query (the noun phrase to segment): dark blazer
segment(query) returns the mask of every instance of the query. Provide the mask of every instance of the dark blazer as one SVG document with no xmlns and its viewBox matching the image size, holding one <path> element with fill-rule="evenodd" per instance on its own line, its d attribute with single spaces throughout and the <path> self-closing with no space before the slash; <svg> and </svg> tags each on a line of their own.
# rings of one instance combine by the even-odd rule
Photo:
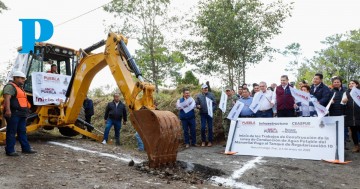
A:
<svg viewBox="0 0 360 189">
<path fill-rule="evenodd" d="M 207 97 L 212 100 L 213 112 L 215 111 L 216 107 L 216 103 L 214 94 L 210 92 L 205 93 L 207 94 L 201 93 L 199 93 L 196 98 L 195 100 L 196 104 L 196 105 L 200 105 L 201 109 L 200 107 L 200 113 L 205 114 L 209 113 L 208 112 L 206 100 L 206 96 Z"/>
<path fill-rule="evenodd" d="M 327 86 L 322 83 L 321 82 L 314 93 L 314 84 L 312 85 L 311 86 L 310 94 L 314 95 L 319 102 L 322 106 L 326 107 L 330 100 L 332 94 L 330 90 Z"/>
<path fill-rule="evenodd" d="M 331 97 L 332 97 L 335 92 L 335 96 L 333 100 L 334 102 L 335 103 L 331 104 L 329 111 L 329 115 L 332 116 L 339 116 L 344 115 L 345 106 L 342 104 L 341 103 L 342 98 L 345 91 L 345 89 L 343 88 L 337 89 L 339 88 L 335 88 L 330 91 L 332 92 Z"/>
<path fill-rule="evenodd" d="M 106 108 L 105 113 L 104 119 L 107 120 L 109 118 L 115 120 L 119 120 L 123 119 L 125 123 L 127 120 L 127 115 L 125 106 L 120 100 L 118 105 L 116 108 L 116 105 L 114 101 L 111 102 L 109 102 Z"/>
</svg>

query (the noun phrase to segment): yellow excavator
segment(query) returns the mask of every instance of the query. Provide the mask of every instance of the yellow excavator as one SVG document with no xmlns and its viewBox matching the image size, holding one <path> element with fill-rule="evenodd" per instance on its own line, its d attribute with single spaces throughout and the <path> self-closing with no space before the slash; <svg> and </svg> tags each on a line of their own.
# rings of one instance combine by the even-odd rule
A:
<svg viewBox="0 0 360 189">
<path fill-rule="evenodd" d="M 128 40 L 122 35 L 113 33 L 109 33 L 106 40 L 103 40 L 85 49 L 76 50 L 48 43 L 36 43 L 34 47 L 34 51 L 17 59 L 17 66 L 21 65 L 21 69 L 26 73 L 27 79 L 24 85 L 24 89 L 27 93 L 29 102 L 32 104 L 31 113 L 27 118 L 27 132 L 35 131 L 40 128 L 49 129 L 58 128 L 61 135 L 70 136 L 83 135 L 102 142 L 103 136 L 84 130 L 80 125 L 93 126 L 78 117 L 81 110 L 91 82 L 96 74 L 106 66 L 109 66 L 110 70 L 123 96 L 130 113 L 131 124 L 139 134 L 143 141 L 148 157 L 150 167 L 159 167 L 166 164 L 171 164 L 175 162 L 181 134 L 180 120 L 173 112 L 156 110 L 154 103 L 153 93 L 155 88 L 151 83 L 145 82 L 139 69 L 129 52 L 126 46 Z M 33 86 L 31 77 L 37 72 L 47 72 L 46 68 L 50 68 L 50 61 L 57 66 L 57 73 L 67 75 L 71 77 L 66 91 L 64 91 L 65 99 L 57 104 L 52 103 L 44 105 L 34 105 L 32 90 Z M 3 118 L 3 106 L 1 106 L 0 113 L 1 124 L 0 127 L 0 143 L 5 143 L 6 133 L 6 122 Z M 96 49 L 105 46 L 105 50 L 101 53 L 91 53 Z M 1 96 L 0 103 L 4 103 Z"/>
</svg>

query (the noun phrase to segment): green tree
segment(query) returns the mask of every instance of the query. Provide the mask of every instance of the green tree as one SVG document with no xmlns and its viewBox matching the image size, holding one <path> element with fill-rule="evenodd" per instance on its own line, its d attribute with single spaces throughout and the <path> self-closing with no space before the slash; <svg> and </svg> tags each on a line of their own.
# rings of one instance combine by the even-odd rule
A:
<svg viewBox="0 0 360 189">
<path fill-rule="evenodd" d="M 184 77 L 181 81 L 181 84 L 191 84 L 195 86 L 198 86 L 199 84 L 199 79 L 194 75 L 192 71 L 188 70 L 190 71 L 185 72 L 185 76 Z"/>
<path fill-rule="evenodd" d="M 289 71 L 294 73 L 295 74 L 298 69 L 299 63 L 299 59 L 302 53 L 301 50 L 300 44 L 298 43 L 293 43 L 285 47 L 285 50 L 280 53 L 287 57 L 291 57 L 290 56 L 294 58 L 295 59 L 291 60 L 285 69 L 285 71 Z"/>
<path fill-rule="evenodd" d="M 248 64 L 255 64 L 274 51 L 267 42 L 276 35 L 280 33 L 281 25 L 289 15 L 292 8 L 292 4 L 285 4 L 280 0 L 274 2 L 266 5 L 259 0 L 244 1 L 246 0 L 211 0 L 209 1 L 201 1 L 199 4 L 199 12 L 196 16 L 195 20 L 191 21 L 190 25 L 193 29 L 192 34 L 198 40 L 189 40 L 185 41 L 184 46 L 189 49 L 190 61 L 199 67 L 200 72 L 210 75 L 215 74 L 227 75 L 229 85 L 233 86 L 236 81 L 239 83 L 245 82 L 245 71 Z"/>
<path fill-rule="evenodd" d="M 158 91 L 158 86 L 164 84 L 165 79 L 170 77 L 175 78 L 177 77 L 176 71 L 180 69 L 183 65 L 184 60 L 184 56 L 181 52 L 177 51 L 170 51 L 164 45 L 162 40 L 159 40 L 158 43 L 154 43 L 154 47 L 148 49 L 146 42 L 144 43 L 140 39 L 140 44 L 146 47 L 136 51 L 139 66 L 142 68 L 143 73 L 144 77 L 148 79 L 153 83 L 155 83 L 157 93 Z M 153 49 L 153 52 L 150 51 Z M 160 39 L 162 38 L 157 38 Z"/>
<path fill-rule="evenodd" d="M 343 78 L 345 83 L 351 79 L 358 78 L 360 75 L 360 30 L 353 30 L 343 34 L 337 34 L 327 37 L 324 41 L 320 42 L 327 47 L 318 51 L 317 51 L 315 56 L 301 65 L 298 70 L 299 75 L 298 78 L 300 77 L 311 80 L 311 79 L 315 73 L 322 73 L 324 76 L 324 82 L 330 85 L 331 81 L 330 80 L 332 76 L 339 76 Z"/>
<path fill-rule="evenodd" d="M 158 86 L 163 84 L 163 82 L 170 72 L 183 66 L 181 63 L 185 60 L 179 51 L 171 50 L 174 46 L 170 43 L 166 43 L 163 32 L 168 31 L 175 22 L 178 21 L 178 17 L 168 15 L 169 10 L 168 8 L 170 1 L 168 0 L 113 0 L 108 6 L 104 7 L 105 11 L 112 13 L 120 19 L 120 27 L 115 24 L 110 27 L 115 28 L 120 32 L 130 37 L 137 39 L 142 48 L 136 52 L 138 54 L 135 57 L 139 63 L 140 68 L 144 71 L 144 76 L 155 84 L 156 92 L 158 92 Z"/>
<path fill-rule="evenodd" d="M 8 8 L 1 0 L 0 3 L 0 12 L 1 14 L 3 10 L 8 10 Z"/>
<path fill-rule="evenodd" d="M 12 69 L 13 65 L 14 67 L 14 62 L 9 60 L 10 61 L 1 63 L 2 65 L 7 64 L 6 69 L 1 72 L 0 75 L 0 87 L 5 85 L 7 83 L 5 83 L 7 79 L 8 75 Z"/>
</svg>

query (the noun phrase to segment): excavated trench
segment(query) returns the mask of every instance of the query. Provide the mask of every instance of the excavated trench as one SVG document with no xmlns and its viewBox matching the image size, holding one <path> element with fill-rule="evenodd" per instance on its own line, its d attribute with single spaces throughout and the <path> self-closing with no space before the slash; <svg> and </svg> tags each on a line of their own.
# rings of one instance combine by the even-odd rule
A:
<svg viewBox="0 0 360 189">
<path fill-rule="evenodd" d="M 135 169 L 143 173 L 156 176 L 157 178 L 168 180 L 168 184 L 172 180 L 177 180 L 192 184 L 202 184 L 207 181 L 213 176 L 221 176 L 226 174 L 221 170 L 202 165 L 200 164 L 181 161 L 177 161 L 174 165 L 161 167 L 162 168 L 149 168 L 148 163 L 149 162 L 145 162 L 135 165 Z"/>
</svg>

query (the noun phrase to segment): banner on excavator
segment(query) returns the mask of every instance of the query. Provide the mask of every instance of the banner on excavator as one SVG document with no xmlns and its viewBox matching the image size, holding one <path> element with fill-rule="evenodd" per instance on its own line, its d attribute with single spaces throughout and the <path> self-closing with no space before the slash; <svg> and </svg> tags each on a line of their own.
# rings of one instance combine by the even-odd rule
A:
<svg viewBox="0 0 360 189">
<path fill-rule="evenodd" d="M 57 74 L 38 72 L 33 72 L 31 76 L 32 76 L 32 83 L 33 99 L 34 105 L 43 105 L 52 104 L 59 105 L 61 101 L 65 101 L 66 97 L 65 96 L 71 77 L 70 76 Z"/>
</svg>

